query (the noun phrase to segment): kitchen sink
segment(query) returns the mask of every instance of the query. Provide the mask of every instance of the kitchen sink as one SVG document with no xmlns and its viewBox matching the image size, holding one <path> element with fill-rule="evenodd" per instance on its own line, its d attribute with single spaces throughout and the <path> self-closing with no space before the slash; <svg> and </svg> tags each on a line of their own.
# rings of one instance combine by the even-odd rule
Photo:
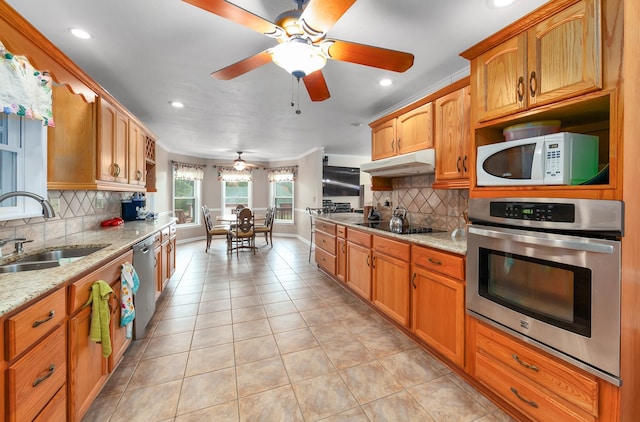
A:
<svg viewBox="0 0 640 422">
<path fill-rule="evenodd" d="M 0 273 L 16 272 L 37 270 L 61 266 L 61 260 L 69 259 L 69 261 L 89 255 L 102 249 L 108 245 L 100 245 L 102 246 L 80 247 L 67 247 L 54 249 L 30 254 L 13 261 L 0 266 Z"/>
</svg>

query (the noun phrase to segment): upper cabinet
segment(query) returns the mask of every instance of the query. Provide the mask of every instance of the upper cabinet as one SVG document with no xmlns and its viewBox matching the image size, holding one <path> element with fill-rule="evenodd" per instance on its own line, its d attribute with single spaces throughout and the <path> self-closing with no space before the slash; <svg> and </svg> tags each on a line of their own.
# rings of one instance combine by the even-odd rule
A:
<svg viewBox="0 0 640 422">
<path fill-rule="evenodd" d="M 129 122 L 129 143 L 128 166 L 129 170 L 128 183 L 132 185 L 145 186 L 146 182 L 146 160 L 145 156 L 146 146 L 146 135 L 138 124 L 131 119 Z"/>
<path fill-rule="evenodd" d="M 400 115 L 381 122 L 377 122 L 372 128 L 372 160 L 385 158 L 433 147 L 433 104 L 430 102 L 414 108 L 411 108 Z"/>
<path fill-rule="evenodd" d="M 128 182 L 128 159 L 127 155 L 128 127 L 128 120 L 126 116 L 114 106 L 108 103 L 105 99 L 98 98 L 98 118 L 99 134 L 97 142 L 98 148 L 98 180 L 126 183 Z"/>
<path fill-rule="evenodd" d="M 525 32 L 514 36 L 476 57 L 472 62 L 473 78 L 477 88 L 477 96 L 475 104 L 478 121 L 485 121 L 537 106 L 572 97 L 602 88 L 602 65 L 599 2 L 595 0 L 582 0 L 534 25 Z"/>
</svg>

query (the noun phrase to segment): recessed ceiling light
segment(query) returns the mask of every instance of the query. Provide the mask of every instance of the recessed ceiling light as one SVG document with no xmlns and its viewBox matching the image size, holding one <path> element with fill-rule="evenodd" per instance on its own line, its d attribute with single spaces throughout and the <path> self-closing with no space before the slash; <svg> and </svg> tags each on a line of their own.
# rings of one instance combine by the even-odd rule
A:
<svg viewBox="0 0 640 422">
<path fill-rule="evenodd" d="M 517 0 L 486 0 L 486 6 L 493 9 L 498 8 L 503 8 L 508 6 L 514 3 Z"/>
<path fill-rule="evenodd" d="M 170 105 L 176 108 L 183 108 L 184 106 L 184 104 L 182 102 L 178 101 L 169 101 Z"/>
<path fill-rule="evenodd" d="M 355 122 L 350 124 L 352 125 L 350 126 L 356 127 L 360 127 L 364 126 L 364 124 L 360 122 Z"/>
<path fill-rule="evenodd" d="M 380 86 L 385 86 L 383 87 L 390 86 L 392 84 L 392 80 L 387 78 L 383 79 L 382 78 L 379 82 Z"/>
<path fill-rule="evenodd" d="M 82 39 L 90 39 L 91 35 L 86 31 L 78 28 L 69 28 L 70 33 L 76 37 Z"/>
</svg>

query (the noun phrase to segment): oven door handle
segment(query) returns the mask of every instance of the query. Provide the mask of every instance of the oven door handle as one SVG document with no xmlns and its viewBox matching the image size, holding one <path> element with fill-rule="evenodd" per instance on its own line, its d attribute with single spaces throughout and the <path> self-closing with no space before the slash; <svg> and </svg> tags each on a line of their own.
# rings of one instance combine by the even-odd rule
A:
<svg viewBox="0 0 640 422">
<path fill-rule="evenodd" d="M 609 254 L 613 254 L 614 250 L 613 246 L 598 243 L 574 241 L 565 239 L 550 239 L 528 234 L 521 234 L 507 233 L 499 231 L 479 228 L 470 226 L 468 228 L 469 233 L 487 237 L 512 241 L 543 246 L 568 249 L 591 252 Z"/>
</svg>

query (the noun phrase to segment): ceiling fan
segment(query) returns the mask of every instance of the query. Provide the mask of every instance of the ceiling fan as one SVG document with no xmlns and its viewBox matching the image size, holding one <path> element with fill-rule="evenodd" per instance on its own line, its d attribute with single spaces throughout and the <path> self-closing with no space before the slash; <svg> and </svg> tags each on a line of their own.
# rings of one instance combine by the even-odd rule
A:
<svg viewBox="0 0 640 422">
<path fill-rule="evenodd" d="M 272 61 L 298 79 L 302 79 L 312 101 L 324 101 L 330 97 L 329 90 L 321 70 L 329 59 L 359 64 L 397 72 L 404 72 L 413 65 L 414 56 L 408 53 L 340 40 L 325 38 L 327 32 L 357 0 L 294 0 L 298 5 L 297 9 L 284 12 L 277 17 L 274 24 L 225 0 L 182 0 L 188 3 L 254 30 L 277 40 L 279 44 L 210 74 L 216 79 L 229 80 L 255 69 Z"/>
<path fill-rule="evenodd" d="M 244 151 L 237 151 L 238 156 L 233 162 L 233 168 L 238 171 L 240 171 L 244 170 L 248 168 L 254 168 L 259 166 L 247 163 L 241 156 L 243 152 Z"/>
</svg>

